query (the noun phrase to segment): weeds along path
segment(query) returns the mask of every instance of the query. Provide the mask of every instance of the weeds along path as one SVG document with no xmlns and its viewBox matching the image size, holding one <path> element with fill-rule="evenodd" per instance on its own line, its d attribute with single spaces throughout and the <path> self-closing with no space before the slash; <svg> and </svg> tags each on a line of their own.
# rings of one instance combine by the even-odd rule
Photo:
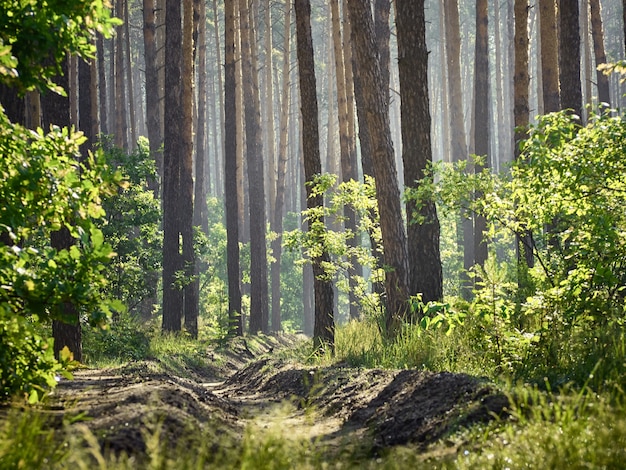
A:
<svg viewBox="0 0 626 470">
<path fill-rule="evenodd" d="M 457 427 L 491 419 L 504 410 L 508 400 L 483 381 L 467 375 L 406 370 L 400 371 L 366 370 L 335 365 L 326 367 L 310 367 L 277 358 L 273 351 L 294 344 L 295 338 L 267 337 L 257 341 L 240 342 L 220 353 L 206 352 L 206 361 L 196 361 L 192 364 L 165 364 L 159 361 L 139 361 L 118 369 L 77 371 L 74 381 L 63 381 L 55 392 L 48 412 L 59 423 L 71 423 L 68 428 L 95 436 L 103 453 L 125 454 L 140 459 L 160 445 L 177 453 L 200 443 L 206 447 L 208 439 L 215 448 L 240 446 L 244 436 L 261 435 L 296 441 L 311 446 L 325 454 L 376 455 L 385 448 L 408 444 L 424 450 Z"/>
</svg>

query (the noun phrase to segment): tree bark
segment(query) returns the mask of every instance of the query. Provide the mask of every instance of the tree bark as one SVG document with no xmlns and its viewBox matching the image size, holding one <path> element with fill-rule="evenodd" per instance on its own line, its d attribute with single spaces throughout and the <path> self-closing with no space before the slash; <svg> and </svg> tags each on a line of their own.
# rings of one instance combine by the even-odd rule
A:
<svg viewBox="0 0 626 470">
<path fill-rule="evenodd" d="M 474 110 L 474 126 L 475 154 L 485 157 L 485 167 L 490 168 L 489 143 L 490 136 L 489 121 L 489 68 L 488 35 L 488 0 L 476 0 L 476 33 L 475 58 L 474 97 L 475 101 Z M 488 247 L 485 235 L 486 229 L 486 221 L 483 216 L 478 215 L 474 216 L 474 260 L 476 264 L 483 266 L 488 256 Z M 483 165 L 475 165 L 476 174 L 484 169 Z M 477 199 L 482 195 L 476 194 Z"/>
<path fill-rule="evenodd" d="M 291 44 L 291 0 L 285 0 L 285 30 L 283 48 L 282 81 L 279 144 L 279 150 L 277 166 L 277 176 L 276 195 L 273 218 L 271 224 L 271 230 L 277 234 L 272 243 L 272 251 L 275 261 L 271 266 L 272 309 L 271 316 L 272 331 L 281 331 L 281 287 L 280 282 L 282 247 L 283 218 L 285 194 L 285 180 L 288 155 L 288 136 L 290 100 L 290 66 Z"/>
<path fill-rule="evenodd" d="M 83 358 L 82 347 L 82 333 L 79 312 L 75 305 L 70 302 L 64 302 L 58 307 L 61 318 L 52 321 L 52 330 L 54 341 L 54 354 L 58 359 L 60 350 L 67 346 L 72 353 L 75 360 L 81 362 Z M 62 96 L 55 93 L 49 92 L 41 96 L 42 125 L 43 129 L 49 129 L 51 125 L 70 127 L 70 114 L 68 70 L 68 59 L 62 62 L 62 74 L 55 78 L 54 82 L 68 92 L 68 96 Z M 76 242 L 70 234 L 69 229 L 64 227 L 51 234 L 51 247 L 57 250 L 67 250 Z"/>
<path fill-rule="evenodd" d="M 235 38 L 235 4 L 237 0 L 225 0 L 225 78 L 224 82 L 225 144 L 224 160 L 225 188 L 224 187 L 227 238 L 227 266 L 230 327 L 235 335 L 243 335 L 243 323 L 241 299 L 239 254 L 239 225 L 237 175 L 237 126 L 236 121 L 238 113 L 236 95 Z"/>
<path fill-rule="evenodd" d="M 156 197 L 159 197 L 160 188 L 159 181 L 163 176 L 163 157 L 162 148 L 163 138 L 161 132 L 162 125 L 159 98 L 159 86 L 157 64 L 157 55 L 155 9 L 155 0 L 143 0 L 143 8 L 144 26 L 143 30 L 144 44 L 146 108 L 146 117 L 150 154 L 155 160 L 157 171 L 157 178 L 149 182 L 149 187 L 154 193 Z"/>
<path fill-rule="evenodd" d="M 515 139 L 515 160 L 519 158 L 521 152 L 520 147 L 522 140 L 526 139 L 529 122 L 529 94 L 530 80 L 528 70 L 529 44 L 528 29 L 528 13 L 529 7 L 528 0 L 515 0 L 515 60 L 514 83 L 514 111 Z M 531 232 L 517 234 L 517 250 L 520 267 L 533 267 L 534 262 Z M 524 275 L 518 277 L 520 288 L 524 285 Z"/>
<path fill-rule="evenodd" d="M 432 163 L 431 130 L 428 84 L 428 51 L 426 43 L 426 26 L 424 10 L 424 0 L 396 0 L 396 22 L 398 46 L 398 60 L 401 103 L 402 157 L 404 168 L 404 183 L 406 188 L 415 188 L 424 177 L 429 163 Z M 410 293 L 414 295 L 421 293 L 424 302 L 437 301 L 443 298 L 443 290 L 442 269 L 439 244 L 440 226 L 434 201 L 424 201 L 418 209 L 414 201 L 410 200 L 406 204 L 408 223 L 407 231 Z M 421 220 L 413 220 L 416 214 Z"/>
<path fill-rule="evenodd" d="M 222 75 L 222 60 L 220 43 L 219 24 L 218 17 L 217 0 L 213 0 L 214 31 L 215 37 L 215 48 L 217 59 L 217 94 L 219 98 L 219 124 L 221 146 L 215 148 L 215 169 L 223 168 L 222 164 L 225 153 L 225 133 L 224 116 L 225 112 L 224 103 L 224 83 Z M 222 177 L 223 173 L 220 171 L 215 171 L 215 179 L 216 193 L 219 197 L 224 189 Z"/>
<path fill-rule="evenodd" d="M 248 0 L 240 0 L 240 22 L 243 82 L 246 141 L 247 169 L 249 189 L 250 252 L 250 295 L 250 333 L 267 332 L 269 328 L 268 305 L 268 289 L 266 239 L 266 225 L 262 135 L 260 121 L 260 104 L 257 69 L 253 65 L 253 54 L 252 45 L 254 36 L 251 29 Z"/>
<path fill-rule="evenodd" d="M 606 56 L 604 44 L 604 33 L 601 12 L 601 6 L 599 0 L 589 0 L 591 15 L 592 32 L 596 67 L 606 63 Z M 609 77 L 600 70 L 597 70 L 597 76 L 598 99 L 600 104 L 605 103 L 609 108 L 611 105 L 609 86 Z"/>
<path fill-rule="evenodd" d="M 115 117 L 115 145 L 119 148 L 126 150 L 129 148 L 128 141 L 128 124 L 126 110 L 125 86 L 124 71 L 124 52 L 125 48 L 124 37 L 124 29 L 119 26 L 115 40 L 115 73 L 114 77 L 115 89 L 115 99 L 114 103 Z M 116 0 L 115 11 L 116 15 L 123 18 L 124 12 L 124 0 Z"/>
<path fill-rule="evenodd" d="M 128 6 L 129 0 L 124 0 L 124 45 L 126 81 L 125 86 L 127 97 L 128 113 L 129 111 L 128 122 L 129 120 L 128 132 L 130 136 L 129 149 L 130 150 L 134 149 L 137 143 L 137 122 L 136 118 L 134 94 L 131 52 L 130 25 Z"/>
<path fill-rule="evenodd" d="M 295 0 L 294 5 L 296 21 L 297 45 L 297 53 L 299 70 L 300 98 L 302 125 L 302 142 L 307 198 L 307 207 L 312 210 L 323 207 L 323 196 L 313 194 L 310 184 L 316 175 L 321 174 L 321 163 L 319 147 L 318 110 L 316 91 L 316 84 L 311 25 L 311 8 L 309 0 Z M 314 344 L 317 351 L 327 347 L 334 351 L 334 322 L 333 301 L 334 295 L 332 282 L 325 277 L 323 263 L 330 261 L 328 253 L 324 249 L 321 254 L 311 260 L 314 277 L 315 312 L 314 317 Z"/>
<path fill-rule="evenodd" d="M 558 41 L 555 0 L 539 0 L 540 31 L 541 51 L 541 65 L 542 91 L 545 114 L 560 110 L 559 72 L 558 68 L 559 64 L 558 58 L 559 54 L 558 47 Z"/>
<path fill-rule="evenodd" d="M 183 60 L 182 47 L 183 43 L 182 20 L 182 3 L 177 0 L 166 0 L 166 21 L 165 54 L 167 58 L 165 62 L 165 113 L 163 195 L 163 229 L 164 233 L 163 246 L 163 330 L 171 332 L 182 330 L 183 300 L 182 289 L 176 285 L 176 274 L 184 268 L 180 242 L 181 232 L 180 192 L 181 186 L 181 173 L 184 156 L 184 145 L 183 139 L 185 118 L 183 106 Z"/>
<path fill-rule="evenodd" d="M 578 0 L 559 0 L 560 35 L 559 38 L 559 71 L 561 98 L 561 108 L 565 110 L 570 110 L 576 115 L 582 117 L 582 93 L 580 75 L 580 42 L 579 19 L 579 5 Z"/>
<path fill-rule="evenodd" d="M 357 106 L 363 110 L 369 134 L 369 142 L 373 155 L 373 161 L 385 263 L 388 268 L 385 274 L 385 284 L 387 300 L 387 312 L 386 317 L 387 333 L 391 336 L 395 336 L 402 320 L 406 316 L 409 293 L 406 237 L 404 229 L 393 147 L 388 114 L 384 112 L 386 105 L 386 92 L 377 53 L 373 22 L 367 0 L 347 0 L 352 29 L 352 39 L 357 66 L 353 73 L 359 76 L 363 92 L 360 101 L 357 93 Z"/>
<path fill-rule="evenodd" d="M 193 281 L 193 277 L 196 273 L 196 259 L 194 247 L 194 232 L 193 225 L 194 203 L 193 156 L 193 88 L 194 74 L 193 51 L 194 47 L 193 38 L 193 0 L 184 0 L 182 57 L 182 94 L 183 119 L 181 133 L 181 160 L 179 210 L 180 231 L 182 240 L 183 269 L 187 278 L 183 293 L 184 301 L 184 325 L 187 332 L 195 339 L 198 335 L 199 295 L 199 283 Z"/>
</svg>

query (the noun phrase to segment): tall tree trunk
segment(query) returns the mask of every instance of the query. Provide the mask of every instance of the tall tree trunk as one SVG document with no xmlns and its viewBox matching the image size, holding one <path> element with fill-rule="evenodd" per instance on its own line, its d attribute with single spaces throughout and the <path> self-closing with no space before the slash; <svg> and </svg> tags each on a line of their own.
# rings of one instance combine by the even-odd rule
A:
<svg viewBox="0 0 626 470">
<path fill-rule="evenodd" d="M 309 0 L 295 0 L 294 4 L 296 21 L 298 65 L 299 69 L 300 99 L 302 123 L 302 143 L 307 195 L 307 208 L 314 210 L 323 206 L 323 196 L 319 194 L 313 194 L 310 184 L 316 175 L 321 174 L 321 164 L 319 147 L 318 109 L 317 104 L 315 71 L 311 24 L 311 9 Z M 313 269 L 315 301 L 314 344 L 317 351 L 327 347 L 334 351 L 334 325 L 333 300 L 334 296 L 332 282 L 325 278 L 323 263 L 330 261 L 328 253 L 324 249 L 321 254 L 311 260 Z"/>
<path fill-rule="evenodd" d="M 474 124 L 475 154 L 485 157 L 485 166 L 490 168 L 489 143 L 489 68 L 488 35 L 488 0 L 476 0 L 476 33 L 474 97 L 475 101 L 474 112 Z M 474 253 L 475 263 L 483 266 L 487 258 L 488 250 L 486 236 L 486 219 L 482 216 L 476 214 L 474 222 Z M 483 170 L 483 165 L 476 165 L 475 169 L 477 173 Z M 481 197 L 478 193 L 475 197 Z"/>
<path fill-rule="evenodd" d="M 119 148 L 126 150 L 129 148 L 128 141 L 128 126 L 126 108 L 127 105 L 126 100 L 124 72 L 124 52 L 125 48 L 124 35 L 124 28 L 119 26 L 115 40 L 115 73 L 114 77 L 115 89 L 115 130 L 115 145 Z M 116 15 L 123 18 L 124 12 L 124 0 L 116 0 L 115 11 Z"/>
<path fill-rule="evenodd" d="M 541 66 L 542 90 L 544 109 L 545 114 L 560 110 L 559 69 L 559 59 L 556 8 L 555 0 L 539 0 L 540 31 L 541 51 Z"/>
<path fill-rule="evenodd" d="M 281 331 L 281 287 L 280 283 L 284 203 L 285 197 L 285 180 L 288 155 L 288 139 L 290 100 L 290 66 L 291 44 L 291 0 L 285 0 L 285 30 L 283 48 L 282 81 L 279 144 L 279 154 L 278 154 L 276 195 L 273 218 L 271 222 L 271 230 L 276 233 L 276 237 L 272 242 L 272 252 L 275 259 L 271 266 L 272 309 L 271 316 L 272 331 Z"/>
<path fill-rule="evenodd" d="M 150 152 L 151 157 L 154 158 L 157 170 L 157 178 L 153 181 L 149 181 L 149 187 L 154 193 L 157 198 L 159 195 L 159 181 L 163 176 L 163 157 L 162 148 L 163 138 L 161 132 L 162 125 L 159 98 L 159 85 L 157 65 L 157 55 L 156 32 L 155 11 L 156 7 L 155 0 L 143 0 L 143 6 L 144 28 L 143 27 L 145 63 L 146 117 Z"/>
<path fill-rule="evenodd" d="M 59 307 L 59 312 L 64 320 L 52 320 L 52 330 L 54 341 L 54 351 L 55 357 L 59 358 L 59 353 L 66 345 L 73 354 L 74 359 L 81 362 L 83 358 L 82 349 L 82 332 L 79 312 L 75 305 L 70 302 L 64 302 Z M 50 92 L 42 95 L 41 100 L 42 124 L 44 129 L 49 129 L 52 124 L 62 127 L 70 127 L 70 110 L 68 82 L 68 61 L 66 58 L 62 64 L 62 70 L 61 75 L 55 78 L 54 82 L 68 92 L 68 96 L 63 96 Z M 51 234 L 51 247 L 57 250 L 68 250 L 76 242 L 71 235 L 68 228 L 64 227 Z"/>
<path fill-rule="evenodd" d="M 108 103 L 107 96 L 107 82 L 105 65 L 105 61 L 104 38 L 102 34 L 98 34 L 96 40 L 96 52 L 97 56 L 96 60 L 98 73 L 99 109 L 100 123 L 100 130 L 103 135 L 107 135 L 110 133 L 110 129 L 108 121 L 107 104 Z"/>
<path fill-rule="evenodd" d="M 338 118 L 340 138 L 340 151 L 342 182 L 348 182 L 352 180 L 357 180 L 356 163 L 352 158 L 351 151 L 351 142 L 352 135 L 349 128 L 349 112 L 347 98 L 344 56 L 340 22 L 339 0 L 330 0 L 331 10 L 333 46 L 338 107 Z M 349 288 L 349 312 L 351 320 L 359 317 L 358 299 L 356 295 L 357 283 L 356 279 L 358 259 L 353 255 L 349 260 L 348 276 Z M 355 249 L 357 245 L 356 234 L 356 212 L 349 206 L 344 206 L 345 229 L 354 235 L 348 241 L 349 248 Z"/>
<path fill-rule="evenodd" d="M 208 233 L 208 211 L 206 203 L 207 195 L 205 189 L 205 165 L 208 166 L 208 159 L 206 129 L 207 123 L 207 92 L 206 49 L 206 6 L 204 0 L 194 0 L 194 51 L 197 55 L 197 71 L 196 75 L 198 80 L 197 89 L 197 123 L 195 136 L 196 140 L 195 151 L 196 156 L 194 194 L 194 226 L 200 227 L 204 233 Z"/>
<path fill-rule="evenodd" d="M 249 184 L 250 226 L 250 277 L 251 281 L 250 332 L 255 333 L 260 331 L 267 332 L 269 327 L 268 308 L 268 290 L 267 267 L 266 235 L 265 197 L 262 146 L 262 135 L 260 123 L 260 104 L 257 69 L 253 65 L 253 35 L 250 23 L 250 9 L 247 0 L 240 0 L 240 22 L 242 62 L 246 139 L 247 171 Z"/>
<path fill-rule="evenodd" d="M 528 0 L 515 0 L 515 59 L 514 82 L 514 111 L 515 139 L 515 159 L 519 159 L 521 142 L 526 138 L 529 121 L 529 90 L 530 80 L 528 70 L 529 44 L 528 29 L 528 15 L 529 5 Z M 533 267 L 534 263 L 532 241 L 532 235 L 529 231 L 517 235 L 517 247 L 519 267 L 522 271 L 527 267 Z M 520 287 L 525 285 L 525 275 L 521 271 L 518 280 Z"/>
<path fill-rule="evenodd" d="M 124 49 L 126 68 L 125 66 L 126 78 L 126 82 L 125 86 L 128 100 L 129 122 L 128 130 L 130 135 L 129 150 L 134 149 L 137 143 L 137 121 L 136 119 L 133 80 L 133 75 L 131 55 L 130 22 L 128 8 L 128 4 L 129 0 L 124 0 Z"/>
<path fill-rule="evenodd" d="M 590 6 L 593 41 L 596 66 L 606 63 L 606 56 L 604 44 L 604 33 L 601 12 L 601 5 L 599 0 L 589 0 Z M 609 77 L 600 70 L 597 70 L 597 82 L 599 103 L 606 103 L 609 107 L 611 106 L 609 90 Z"/>
<path fill-rule="evenodd" d="M 429 163 L 432 163 L 431 130 L 428 84 L 428 51 L 426 43 L 426 26 L 424 10 L 424 0 L 396 0 L 396 22 L 398 46 L 398 60 L 401 102 L 402 158 L 404 166 L 404 183 L 406 188 L 416 188 L 419 181 L 423 179 Z M 408 247 L 410 293 L 413 295 L 421 293 L 425 302 L 442 300 L 443 295 L 443 281 L 439 242 L 440 228 L 434 201 L 426 201 L 418 208 L 414 201 L 409 200 L 406 204 L 408 223 L 407 235 Z"/>
<path fill-rule="evenodd" d="M 271 4 L 269 0 L 264 0 L 264 22 L 265 26 L 264 45 L 265 52 L 264 71 L 264 85 L 265 90 L 264 97 L 266 117 L 266 138 L 268 177 L 269 217 L 270 221 L 273 220 L 274 209 L 274 205 L 276 198 L 276 156 L 275 141 L 274 118 L 274 101 L 273 78 L 273 56 L 272 33 Z"/>
<path fill-rule="evenodd" d="M 185 115 L 183 105 L 183 58 L 182 3 L 177 0 L 166 0 L 166 21 L 165 54 L 167 58 L 165 62 L 165 116 L 163 194 L 163 322 L 162 326 L 164 331 L 180 331 L 182 327 L 183 305 L 183 291 L 177 284 L 177 273 L 184 269 L 180 243 L 181 233 L 181 201 L 181 173 L 185 150 L 184 135 Z"/>
<path fill-rule="evenodd" d="M 386 92 L 379 62 L 375 40 L 373 20 L 370 13 L 368 0 L 348 0 L 348 8 L 351 20 L 353 45 L 357 66 L 354 73 L 359 75 L 363 93 L 361 103 L 357 93 L 357 107 L 363 108 L 368 127 L 370 146 L 373 152 L 373 161 L 385 263 L 390 268 L 386 270 L 385 281 L 387 300 L 387 314 L 386 321 L 388 334 L 392 336 L 397 333 L 400 323 L 407 313 L 407 302 L 409 294 L 406 234 L 404 228 L 391 133 L 388 113 L 384 113 L 386 98 Z"/>
<path fill-rule="evenodd" d="M 222 62 L 220 42 L 219 25 L 218 17 L 217 0 L 213 0 L 214 31 L 215 37 L 215 48 L 217 59 L 217 89 L 219 100 L 219 120 L 220 138 L 221 146 L 215 149 L 216 159 L 215 157 L 216 169 L 224 167 L 221 164 L 225 155 L 225 133 L 224 116 L 225 112 L 224 103 L 224 82 L 222 76 Z M 222 172 L 216 170 L 215 179 L 216 189 L 216 194 L 220 196 L 225 187 L 222 180 Z"/>
<path fill-rule="evenodd" d="M 192 279 L 197 273 L 196 259 L 194 247 L 194 227 L 193 220 L 194 214 L 193 143 L 193 101 L 194 65 L 193 58 L 194 43 L 193 38 L 194 24 L 194 0 L 184 0 L 183 35 L 183 43 L 182 52 L 183 56 L 182 93 L 183 119 L 181 150 L 180 197 L 180 217 L 184 272 L 188 279 Z M 184 325 L 186 330 L 193 338 L 197 338 L 198 334 L 199 299 L 199 283 L 191 280 L 184 286 Z M 201 21 L 205 22 L 204 17 Z"/>
<path fill-rule="evenodd" d="M 227 266 L 230 328 L 237 335 L 243 335 L 243 323 L 241 299 L 239 254 L 239 212 L 237 178 L 237 117 L 236 82 L 235 49 L 235 5 L 238 0 L 225 0 L 225 79 L 224 83 L 225 143 L 224 163 L 225 185 L 224 189 L 227 237 Z"/>
<path fill-rule="evenodd" d="M 461 50 L 460 27 L 458 0 L 444 0 L 444 6 L 446 23 L 445 32 L 446 54 L 448 65 L 448 83 L 450 102 L 450 124 L 452 139 L 451 145 L 452 155 L 452 161 L 456 163 L 468 159 L 468 154 L 464 112 L 461 70 Z M 458 239 L 463 248 L 464 260 L 464 270 L 461 276 L 462 295 L 467 299 L 471 294 L 471 282 L 467 273 L 474 263 L 473 222 L 471 215 L 463 211 L 461 215 L 461 222 L 458 226 Z"/>
<path fill-rule="evenodd" d="M 582 95 L 580 75 L 580 42 L 579 19 L 579 5 L 578 0 L 559 0 L 559 17 L 560 21 L 559 52 L 559 73 L 561 97 L 561 108 L 570 110 L 576 115 L 582 117 Z"/>
</svg>

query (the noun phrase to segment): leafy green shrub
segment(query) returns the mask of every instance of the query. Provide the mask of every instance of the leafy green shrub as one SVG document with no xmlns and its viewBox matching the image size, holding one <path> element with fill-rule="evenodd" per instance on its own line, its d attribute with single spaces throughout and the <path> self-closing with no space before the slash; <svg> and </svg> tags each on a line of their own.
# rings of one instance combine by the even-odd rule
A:
<svg viewBox="0 0 626 470">
<path fill-rule="evenodd" d="M 147 141 L 143 138 L 138 141 L 137 150 L 128 154 L 120 149 L 106 146 L 104 154 L 108 164 L 124 175 L 125 185 L 103 199 L 103 207 L 107 215 L 99 221 L 98 225 L 101 229 L 107 242 L 111 244 L 113 250 L 117 255 L 111 261 L 106 272 L 110 282 L 107 288 L 107 294 L 123 302 L 131 313 L 149 318 L 156 303 L 158 284 L 160 277 L 162 250 L 161 210 L 159 201 L 147 187 L 148 181 L 156 177 L 156 167 L 150 155 Z"/>
<path fill-rule="evenodd" d="M 145 326 L 141 325 L 131 314 L 121 314 L 106 328 L 86 328 L 83 332 L 84 351 L 86 362 L 93 364 L 110 361 L 119 361 L 123 362 L 144 359 L 150 354 L 150 338 Z"/>
<path fill-rule="evenodd" d="M 541 382 L 547 376 L 556 384 L 573 380 L 581 385 L 598 361 L 623 350 L 623 321 L 626 291 L 626 201 L 626 122 L 622 116 L 606 112 L 592 116 L 584 127 L 568 113 L 562 112 L 540 117 L 538 123 L 530 129 L 519 159 L 504 174 L 494 175 L 488 169 L 476 174 L 466 172 L 466 163 L 441 168 L 438 183 L 424 183 L 408 196 L 418 199 L 435 198 L 443 212 L 458 214 L 461 210 L 484 216 L 488 222 L 487 235 L 491 241 L 517 236 L 533 254 L 534 266 L 518 269 L 516 255 L 504 260 L 493 249 L 490 256 L 496 258 L 483 272 L 477 271 L 477 298 L 472 307 L 484 331 L 479 339 L 501 369 Z M 612 372 L 602 366 L 601 376 L 620 382 L 622 366 Z"/>
<path fill-rule="evenodd" d="M 40 389 L 43 384 L 54 385 L 53 374 L 56 369 L 51 358 L 47 340 L 34 333 L 30 326 L 65 319 L 62 306 L 68 301 L 75 305 L 86 322 L 97 325 L 105 322 L 113 310 L 121 310 L 121 304 L 103 298 L 102 292 L 108 282 L 103 268 L 113 255 L 110 245 L 104 242 L 104 237 L 93 221 L 103 216 L 101 196 L 114 191 L 121 178 L 119 174 L 108 171 L 101 154 L 97 152 L 84 159 L 83 163 L 78 162 L 79 146 L 85 138 L 66 129 L 53 128 L 47 135 L 40 129 L 35 133 L 13 123 L 0 111 L 0 286 L 0 337 L 3 351 L 1 367 L 11 377 L 0 385 L 0 395 L 3 399 L 15 393 L 27 393 L 33 399 L 33 391 Z M 50 234 L 65 227 L 77 242 L 68 249 L 58 250 L 52 248 Z"/>
</svg>

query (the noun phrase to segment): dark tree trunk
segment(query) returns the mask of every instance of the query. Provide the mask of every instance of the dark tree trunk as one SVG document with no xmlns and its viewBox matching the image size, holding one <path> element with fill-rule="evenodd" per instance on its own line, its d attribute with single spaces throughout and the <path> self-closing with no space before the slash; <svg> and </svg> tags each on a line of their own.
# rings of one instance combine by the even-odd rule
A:
<svg viewBox="0 0 626 470">
<path fill-rule="evenodd" d="M 561 96 L 561 108 L 570 110 L 576 115 L 582 117 L 582 94 L 580 74 L 580 42 L 579 19 L 579 5 L 578 0 L 560 0 L 559 7 L 560 28 L 559 45 L 559 72 Z"/>
<path fill-rule="evenodd" d="M 351 145 L 350 141 L 351 137 L 348 116 L 349 112 L 347 100 L 345 66 L 341 34 L 339 4 L 339 0 L 331 0 L 331 14 L 334 58 L 336 74 L 336 89 L 338 101 L 338 117 L 340 140 L 340 154 L 342 182 L 348 182 L 352 180 L 357 180 L 356 161 L 352 161 L 350 150 Z M 356 319 L 359 315 L 358 300 L 356 293 L 357 286 L 355 277 L 357 273 L 357 268 L 358 261 L 356 257 L 350 257 L 350 265 L 348 269 L 349 295 L 349 308 L 350 318 Z M 348 245 L 353 249 L 357 247 L 356 232 L 356 214 L 353 208 L 347 205 L 344 207 L 345 229 L 355 235 L 348 240 Z"/>
<path fill-rule="evenodd" d="M 239 249 L 239 227 L 237 175 L 237 128 L 236 121 L 238 113 L 236 105 L 235 26 L 235 0 L 225 0 L 225 78 L 224 82 L 225 148 L 224 158 L 225 186 L 224 190 L 227 237 L 227 263 L 228 281 L 229 315 L 230 326 L 236 335 L 243 335 L 243 329 L 240 280 Z"/>
<path fill-rule="evenodd" d="M 156 43 L 155 0 L 143 0 L 144 30 L 145 76 L 146 106 L 146 116 L 148 136 L 151 156 L 154 158 L 157 170 L 157 178 L 153 181 L 148 182 L 150 188 L 154 193 L 157 198 L 159 195 L 159 179 L 163 179 L 163 153 L 162 149 L 163 139 L 161 132 L 162 125 L 159 98 L 159 83 L 157 65 L 157 47 Z"/>
<path fill-rule="evenodd" d="M 309 0 L 294 0 L 297 36 L 297 50 L 299 73 L 302 125 L 302 142 L 305 176 L 306 183 L 312 182 L 315 176 L 321 174 L 321 164 L 319 148 L 318 109 L 317 103 L 315 72 L 311 25 L 311 9 Z M 324 277 L 323 263 L 330 260 L 328 253 L 324 250 L 318 257 L 311 259 L 314 277 L 315 307 L 314 342 L 315 348 L 320 350 L 326 346 L 334 351 L 334 322 L 333 301 L 334 295 L 332 282 Z M 310 187 L 307 183 L 307 207 L 312 210 L 323 206 L 323 195 L 313 195 Z"/>
<path fill-rule="evenodd" d="M 590 7 L 593 41 L 596 65 L 598 66 L 606 63 L 606 56 L 604 44 L 604 33 L 601 12 L 601 5 L 599 0 L 589 0 Z M 597 79 L 598 97 L 599 103 L 606 103 L 610 108 L 609 77 L 600 70 L 597 70 Z"/>
<path fill-rule="evenodd" d="M 137 121 L 136 119 L 133 80 L 131 53 L 130 24 L 128 8 L 128 4 L 129 0 L 124 0 L 124 40 L 125 72 L 126 76 L 125 87 L 127 99 L 128 113 L 128 133 L 130 136 L 129 149 L 135 148 L 137 141 Z"/>
<path fill-rule="evenodd" d="M 107 84 L 105 64 L 104 37 L 100 34 L 98 34 L 96 40 L 96 59 L 98 78 L 98 98 L 99 114 L 100 130 L 103 135 L 108 135 L 109 133 L 107 110 Z"/>
<path fill-rule="evenodd" d="M 66 346 L 73 354 L 75 360 L 82 361 L 82 333 L 78 309 L 71 302 L 65 302 L 59 306 L 59 313 L 62 319 L 53 320 L 52 329 L 54 341 L 54 353 L 57 358 L 61 350 Z M 49 129 L 50 125 L 56 125 L 62 127 L 70 127 L 70 108 L 69 97 L 64 97 L 55 93 L 49 92 L 41 97 L 42 124 L 45 129 Z M 57 250 L 66 250 L 76 243 L 71 236 L 68 228 L 63 228 L 51 234 L 51 246 Z M 62 63 L 62 74 L 53 81 L 69 93 L 68 70 L 68 59 Z"/>
<path fill-rule="evenodd" d="M 516 131 L 515 136 L 515 160 L 519 158 L 521 141 L 526 138 L 529 121 L 529 90 L 530 80 L 528 71 L 529 41 L 527 24 L 529 7 L 528 0 L 515 0 L 515 60 L 514 83 L 514 122 Z M 517 249 L 520 268 L 532 267 L 534 263 L 532 241 L 532 237 L 530 233 L 517 234 Z M 524 276 L 521 272 L 519 278 L 520 288 L 524 285 Z M 558 91 L 555 97 L 558 104 Z M 549 95 L 545 94 L 546 89 L 544 88 L 544 98 Z"/>
<path fill-rule="evenodd" d="M 250 11 L 247 0 L 240 0 L 240 19 L 242 62 L 246 140 L 247 167 L 249 194 L 250 246 L 250 333 L 269 332 L 267 261 L 266 242 L 266 224 L 262 134 L 260 122 L 260 104 L 257 69 L 253 64 L 253 51 L 252 47 L 254 36 L 250 23 Z"/>
<path fill-rule="evenodd" d="M 391 133 L 388 113 L 384 113 L 386 98 L 386 92 L 377 53 L 373 22 L 370 12 L 368 0 L 348 0 L 348 8 L 351 21 L 354 50 L 357 66 L 354 71 L 355 76 L 359 75 L 363 93 L 360 101 L 357 93 L 357 108 L 362 108 L 368 127 L 370 147 L 373 153 L 373 161 L 385 263 L 387 267 L 385 278 L 387 302 L 387 316 L 386 320 L 388 333 L 391 337 L 397 333 L 400 323 L 407 313 L 409 292 L 406 236 L 404 228 Z"/>
<path fill-rule="evenodd" d="M 126 110 L 127 105 L 125 95 L 124 64 L 124 53 L 125 49 L 124 36 L 124 27 L 118 27 L 115 39 L 115 73 L 114 77 L 115 89 L 115 98 L 114 102 L 115 116 L 115 142 L 116 146 L 125 150 L 129 149 L 128 140 L 128 124 Z M 115 13 L 118 17 L 123 17 L 124 13 L 124 0 L 116 0 Z"/>
<path fill-rule="evenodd" d="M 398 47 L 398 58 L 401 104 L 402 156 L 404 167 L 404 183 L 406 188 L 413 188 L 417 186 L 416 182 L 423 179 L 428 165 L 432 160 L 431 133 L 431 121 L 429 109 L 428 76 L 428 51 L 426 43 L 426 26 L 424 10 L 424 0 L 396 0 L 396 20 Z M 406 205 L 408 224 L 407 232 L 410 293 L 413 295 L 421 293 L 424 302 L 441 300 L 443 296 L 443 281 L 439 242 L 440 228 L 434 201 L 426 201 L 419 209 L 414 202 L 409 200 Z M 420 220 L 414 220 L 414 214 L 418 215 Z"/>
<path fill-rule="evenodd" d="M 166 21 L 165 54 L 167 58 L 165 62 L 165 115 L 163 191 L 163 228 L 164 232 L 163 247 L 163 330 L 171 332 L 182 330 L 183 300 L 182 290 L 176 284 L 176 274 L 183 269 L 180 241 L 181 234 L 180 229 L 180 201 L 181 171 L 184 144 L 182 140 L 183 133 L 184 113 L 182 105 L 183 94 L 182 89 L 183 57 L 181 53 L 183 40 L 182 25 L 182 6 L 179 0 L 166 0 Z"/>
<path fill-rule="evenodd" d="M 181 160 L 179 212 L 180 230 L 182 238 L 183 265 L 187 279 L 183 292 L 184 302 L 184 325 L 186 330 L 193 338 L 197 338 L 198 334 L 199 299 L 199 283 L 192 280 L 196 272 L 196 259 L 194 247 L 194 231 L 193 226 L 194 204 L 193 155 L 193 86 L 194 74 L 193 51 L 193 0 L 184 0 L 183 39 L 182 52 L 183 56 L 182 93 L 183 120 L 181 138 Z"/>
<path fill-rule="evenodd" d="M 474 130 L 475 154 L 485 157 L 485 166 L 490 168 L 489 143 L 490 138 L 489 121 L 489 66 L 488 33 L 488 0 L 476 0 L 476 33 L 475 56 L 474 99 Z M 483 266 L 487 258 L 488 248 L 485 234 L 486 230 L 486 219 L 480 215 L 476 215 L 474 219 L 474 259 L 476 264 Z M 483 165 L 476 165 L 475 169 L 477 173 L 483 170 Z M 482 196 L 477 194 L 477 198 Z"/>
<path fill-rule="evenodd" d="M 558 59 L 559 54 L 558 49 L 558 32 L 556 18 L 556 7 L 555 0 L 539 0 L 540 30 L 541 52 L 541 66 L 542 92 L 544 107 L 544 113 L 550 113 L 560 110 L 560 105 Z"/>
<path fill-rule="evenodd" d="M 0 83 L 0 103 L 4 109 L 4 112 L 11 122 L 22 124 L 25 122 L 25 108 L 24 99 L 18 95 L 18 90 L 3 83 Z"/>
</svg>

